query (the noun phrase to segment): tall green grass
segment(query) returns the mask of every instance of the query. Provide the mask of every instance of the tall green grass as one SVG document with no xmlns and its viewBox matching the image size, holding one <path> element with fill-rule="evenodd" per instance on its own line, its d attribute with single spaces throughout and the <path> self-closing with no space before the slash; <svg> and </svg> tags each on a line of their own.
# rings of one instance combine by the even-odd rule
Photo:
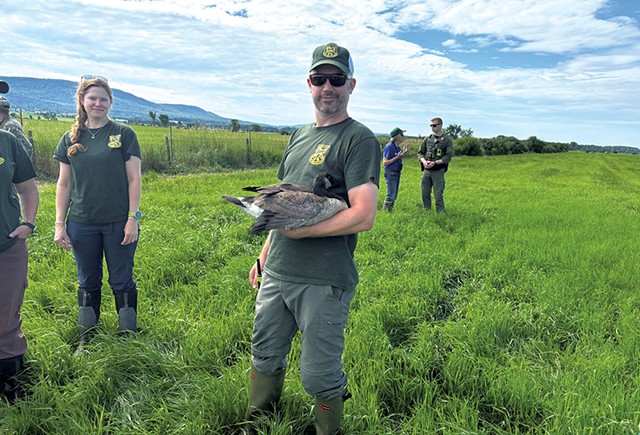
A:
<svg viewBox="0 0 640 435">
<path fill-rule="evenodd" d="M 172 174 L 181 173 L 208 172 L 220 172 L 250 168 L 261 168 L 270 167 L 278 163 L 290 136 L 271 133 L 251 132 L 233 132 L 221 130 L 176 128 L 154 126 L 132 125 L 138 137 L 142 151 L 142 172 L 152 171 Z M 62 120 L 56 121 L 33 119 L 24 119 L 24 130 L 30 132 L 34 142 L 34 163 L 40 179 L 56 179 L 58 172 L 58 162 L 52 158 L 55 149 L 62 135 L 71 128 L 74 120 Z"/>
<path fill-rule="evenodd" d="M 640 420 L 640 278 L 638 246 L 640 204 L 637 156 L 569 153 L 454 159 L 447 176 L 446 214 L 427 213 L 421 209 L 418 164 L 407 160 L 393 214 L 380 212 L 373 230 L 360 236 L 356 257 L 361 276 L 347 326 L 344 362 L 353 398 L 346 403 L 342 429 L 348 434 L 635 434 Z M 140 288 L 139 333 L 129 338 L 118 337 L 113 299 L 105 281 L 101 326 L 83 357 L 71 356 L 77 342 L 75 272 L 72 255 L 53 245 L 54 185 L 42 184 L 38 233 L 30 239 L 30 282 L 23 309 L 24 329 L 29 341 L 27 360 L 32 397 L 11 407 L 0 403 L 0 433 L 227 434 L 238 428 L 246 409 L 254 294 L 246 279 L 265 237 L 250 235 L 251 218 L 220 198 L 221 194 L 241 194 L 241 187 L 275 182 L 275 168 L 220 174 L 165 176 L 150 172 L 143 177 L 143 219 L 135 273 Z M 313 427 L 312 401 L 301 387 L 298 370 L 300 341 L 295 339 L 280 409 L 264 433 L 297 435 Z M 385 187 L 382 181 L 379 202 L 384 200 Z"/>
</svg>

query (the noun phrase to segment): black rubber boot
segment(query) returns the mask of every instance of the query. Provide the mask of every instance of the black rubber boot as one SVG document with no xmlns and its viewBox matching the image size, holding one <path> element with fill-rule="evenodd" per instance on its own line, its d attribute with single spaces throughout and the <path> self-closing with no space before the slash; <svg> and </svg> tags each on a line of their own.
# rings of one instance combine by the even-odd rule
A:
<svg viewBox="0 0 640 435">
<path fill-rule="evenodd" d="M 256 426 L 264 415 L 273 411 L 279 402 L 283 389 L 286 372 L 285 368 L 275 376 L 271 376 L 261 373 L 252 365 L 251 369 L 250 394 L 250 399 L 247 419 L 250 423 L 244 427 L 243 432 L 247 434 L 253 434 L 257 433 Z"/>
<path fill-rule="evenodd" d="M 342 414 L 345 401 L 351 397 L 350 393 L 345 391 L 343 395 L 326 400 L 316 398 L 315 409 L 315 426 L 317 435 L 334 435 L 338 433 Z"/>
<path fill-rule="evenodd" d="M 17 399 L 21 399 L 26 397 L 26 393 L 22 386 L 20 379 L 20 376 L 23 371 L 24 359 L 23 354 L 15 357 L 0 360 L 0 386 L 1 392 L 11 404 Z"/>
<path fill-rule="evenodd" d="M 84 344 L 89 341 L 91 335 L 100 317 L 101 295 L 101 290 L 93 291 L 87 291 L 79 287 L 78 292 L 78 303 L 79 307 L 78 314 L 78 329 L 80 336 L 78 347 L 74 352 L 74 356 L 80 356 L 84 350 Z"/>
<path fill-rule="evenodd" d="M 389 201 L 385 201 L 383 205 L 383 211 L 386 211 L 390 212 L 393 210 L 394 202 Z"/>
<path fill-rule="evenodd" d="M 79 331 L 81 338 L 85 337 L 88 331 L 96 325 L 100 317 L 101 291 L 87 291 L 79 287 L 78 292 L 78 302 L 79 306 L 78 317 L 78 321 Z"/>
<path fill-rule="evenodd" d="M 133 332 L 137 331 L 137 288 L 132 289 L 124 292 L 114 292 L 116 306 L 116 310 L 118 314 L 119 325 L 118 330 L 120 332 Z"/>
</svg>

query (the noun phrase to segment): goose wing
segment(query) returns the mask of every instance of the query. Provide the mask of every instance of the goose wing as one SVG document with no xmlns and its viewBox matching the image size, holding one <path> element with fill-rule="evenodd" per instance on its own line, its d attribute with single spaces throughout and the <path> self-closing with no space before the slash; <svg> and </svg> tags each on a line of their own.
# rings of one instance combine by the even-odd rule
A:
<svg viewBox="0 0 640 435">
<path fill-rule="evenodd" d="M 254 186 L 244 187 L 243 190 L 255 192 L 264 195 L 271 195 L 282 192 L 312 192 L 311 189 L 304 186 L 285 182 L 264 186 Z"/>
<path fill-rule="evenodd" d="M 333 198 L 321 197 L 309 192 L 282 192 L 267 196 L 256 197 L 255 204 L 264 210 L 252 227 L 252 233 L 255 234 L 261 231 L 282 228 L 291 229 L 315 223 L 328 218 L 347 207 L 345 202 Z"/>
</svg>

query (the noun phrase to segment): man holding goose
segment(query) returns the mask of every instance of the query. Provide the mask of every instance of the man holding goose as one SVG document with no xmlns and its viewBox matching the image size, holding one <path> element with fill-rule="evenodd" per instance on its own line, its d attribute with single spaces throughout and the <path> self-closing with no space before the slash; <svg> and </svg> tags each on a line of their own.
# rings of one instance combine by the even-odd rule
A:
<svg viewBox="0 0 640 435">
<path fill-rule="evenodd" d="M 284 182 L 311 187 L 314 179 L 321 171 L 330 174 L 334 181 L 329 190 L 347 201 L 347 208 L 320 222 L 291 229 L 271 230 L 258 259 L 262 267 L 262 280 L 257 294 L 252 346 L 252 358 L 249 412 L 249 432 L 259 428 L 261 419 L 277 405 L 283 389 L 287 360 L 293 338 L 299 329 L 302 334 L 302 348 L 300 360 L 302 386 L 315 400 L 315 426 L 318 434 L 333 434 L 338 431 L 344 402 L 348 396 L 347 377 L 343 370 L 344 329 L 358 278 L 354 257 L 358 233 L 372 229 L 376 213 L 381 157 L 378 142 L 371 130 L 348 115 L 347 105 L 356 85 L 352 60 L 348 49 L 329 42 L 314 49 L 307 85 L 315 107 L 315 122 L 299 128 L 292 134 L 276 176 Z M 250 284 L 258 288 L 258 266 L 254 264 L 249 274 Z"/>
</svg>

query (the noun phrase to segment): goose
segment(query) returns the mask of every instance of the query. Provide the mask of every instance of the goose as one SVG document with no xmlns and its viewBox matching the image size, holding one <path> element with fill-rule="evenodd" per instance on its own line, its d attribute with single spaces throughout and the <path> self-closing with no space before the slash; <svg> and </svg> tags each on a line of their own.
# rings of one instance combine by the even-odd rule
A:
<svg viewBox="0 0 640 435">
<path fill-rule="evenodd" d="M 250 232 L 255 235 L 263 231 L 282 228 L 290 230 L 301 226 L 312 225 L 328 218 L 348 207 L 345 200 L 338 195 L 327 190 L 335 183 L 335 179 L 329 174 L 321 172 L 314 179 L 312 188 L 286 182 L 265 186 L 243 188 L 243 190 L 259 193 L 257 196 L 234 197 L 222 195 L 222 198 L 238 206 L 245 212 L 256 219 Z"/>
</svg>

